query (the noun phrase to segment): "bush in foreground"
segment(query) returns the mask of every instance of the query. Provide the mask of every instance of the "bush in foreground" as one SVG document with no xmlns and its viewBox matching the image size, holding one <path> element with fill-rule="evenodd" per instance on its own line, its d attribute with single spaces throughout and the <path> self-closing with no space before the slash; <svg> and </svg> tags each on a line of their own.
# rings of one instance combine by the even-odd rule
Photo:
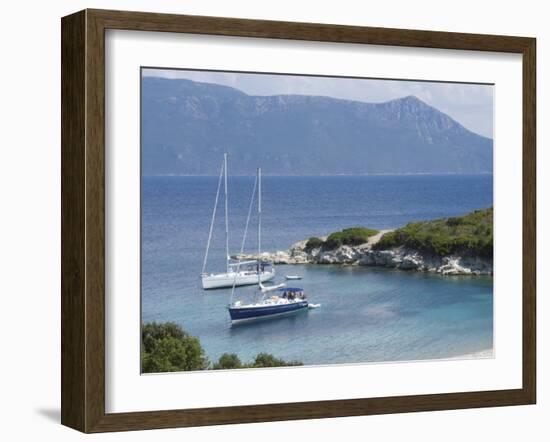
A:
<svg viewBox="0 0 550 442">
<path fill-rule="evenodd" d="M 240 359 L 236 354 L 232 353 L 224 353 L 219 359 L 217 363 L 214 363 L 212 368 L 215 370 L 220 369 L 229 369 L 244 368 Z"/>
<path fill-rule="evenodd" d="M 200 343 L 199 339 L 190 335 L 182 330 L 177 324 L 169 322 L 165 323 L 159 323 L 153 322 L 143 325 L 142 330 L 142 349 L 141 353 L 142 373 L 148 373 L 169 372 L 178 371 L 201 370 L 208 368 L 209 362 Z"/>
<path fill-rule="evenodd" d="M 224 353 L 219 359 L 217 363 L 213 364 L 212 368 L 215 370 L 220 369 L 250 368 L 263 368 L 274 367 L 297 366 L 303 365 L 300 361 L 287 361 L 275 357 L 268 353 L 259 353 L 251 363 L 243 363 L 237 355 L 233 353 Z"/>
<path fill-rule="evenodd" d="M 300 366 L 304 364 L 299 361 L 286 361 L 282 359 L 277 358 L 270 354 L 266 353 L 259 353 L 256 357 L 253 363 L 248 365 L 248 367 L 253 368 L 277 367 L 290 366 Z"/>
<path fill-rule="evenodd" d="M 211 366 L 198 338 L 191 336 L 178 325 L 172 322 L 160 323 L 153 322 L 142 325 L 142 338 L 141 351 L 142 373 L 155 373 L 181 371 L 189 371 L 213 369 L 259 368 L 272 367 L 295 366 L 304 365 L 298 361 L 285 361 L 267 353 L 259 353 L 251 363 L 243 363 L 235 353 L 225 353 Z"/>
</svg>

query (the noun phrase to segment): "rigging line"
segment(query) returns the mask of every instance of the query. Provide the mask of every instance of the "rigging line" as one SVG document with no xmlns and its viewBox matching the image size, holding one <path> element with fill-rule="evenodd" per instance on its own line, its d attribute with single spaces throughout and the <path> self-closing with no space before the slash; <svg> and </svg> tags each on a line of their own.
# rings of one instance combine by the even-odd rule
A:
<svg viewBox="0 0 550 442">
<path fill-rule="evenodd" d="M 258 217 L 258 259 L 257 263 L 258 269 L 257 268 L 258 274 L 258 286 L 261 294 L 261 286 L 262 288 L 260 271 L 261 267 L 261 232 L 262 210 L 262 182 L 261 167 L 258 167 L 257 171 L 258 189 L 258 205 L 257 209 Z M 263 293 L 260 299 L 264 298 Z"/>
<path fill-rule="evenodd" d="M 208 255 L 211 241 L 213 230 L 217 207 L 218 205 L 219 196 L 221 188 L 222 179 L 225 167 L 223 161 L 222 164 L 218 181 L 217 191 L 215 201 L 209 232 L 208 238 L 205 255 L 201 274 L 205 274 L 205 270 L 206 268 Z"/>
<path fill-rule="evenodd" d="M 231 294 L 230 301 L 232 303 L 234 293 L 236 285 L 237 276 L 240 270 L 241 258 L 244 252 L 244 248 L 248 229 L 251 216 L 258 179 L 256 175 L 254 183 L 253 190 L 248 210 L 248 213 L 242 240 L 240 251 L 236 268 L 236 272 L 234 278 Z"/>
<path fill-rule="evenodd" d="M 228 178 L 227 153 L 224 153 L 224 183 L 225 205 L 225 232 L 226 254 L 226 272 L 229 273 L 229 263 L 230 259 L 229 254 L 229 238 L 228 215 Z"/>
</svg>

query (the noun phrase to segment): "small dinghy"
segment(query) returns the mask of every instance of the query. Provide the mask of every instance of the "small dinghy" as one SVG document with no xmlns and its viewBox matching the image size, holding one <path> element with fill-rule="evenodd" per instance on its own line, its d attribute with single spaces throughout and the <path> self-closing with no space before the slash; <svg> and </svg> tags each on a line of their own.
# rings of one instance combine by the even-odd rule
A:
<svg viewBox="0 0 550 442">
<path fill-rule="evenodd" d="M 302 276 L 298 275 L 287 275 L 285 276 L 286 280 L 301 280 L 302 278 Z"/>
</svg>

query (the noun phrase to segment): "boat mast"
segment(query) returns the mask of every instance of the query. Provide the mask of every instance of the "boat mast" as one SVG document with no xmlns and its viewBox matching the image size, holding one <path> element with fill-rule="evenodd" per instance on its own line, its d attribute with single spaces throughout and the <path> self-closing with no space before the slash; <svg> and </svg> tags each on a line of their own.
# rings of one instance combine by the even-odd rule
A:
<svg viewBox="0 0 550 442">
<path fill-rule="evenodd" d="M 227 161 L 227 153 L 224 153 L 224 182 L 225 204 L 225 231 L 226 253 L 226 273 L 229 273 L 229 263 L 230 259 L 229 252 L 229 245 L 228 222 L 228 184 Z"/>
<path fill-rule="evenodd" d="M 260 287 L 261 285 L 261 228 L 261 215 L 262 211 L 261 202 L 261 168 L 258 168 L 257 174 L 258 178 L 258 236 L 258 255 L 257 260 L 258 264 L 258 283 Z"/>
<path fill-rule="evenodd" d="M 235 290 L 237 279 L 238 274 L 240 270 L 241 260 L 244 250 L 248 230 L 254 204 L 258 178 L 256 176 L 254 183 L 252 194 L 250 200 L 246 222 L 242 240 L 240 251 L 238 257 L 236 269 L 233 281 L 233 284 L 230 299 L 230 304 L 233 304 L 233 298 Z"/>
<path fill-rule="evenodd" d="M 224 170 L 224 163 L 222 162 L 219 175 L 216 196 L 210 225 L 207 243 L 205 255 L 201 274 L 203 275 L 205 274 L 208 257 L 212 236 L 213 230 L 216 214 L 222 181 Z"/>
</svg>

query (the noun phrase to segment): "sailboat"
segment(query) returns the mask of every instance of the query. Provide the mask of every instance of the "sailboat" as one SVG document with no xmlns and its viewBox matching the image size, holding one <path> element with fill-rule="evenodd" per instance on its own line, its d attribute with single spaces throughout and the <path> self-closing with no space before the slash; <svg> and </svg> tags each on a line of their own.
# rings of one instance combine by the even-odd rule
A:
<svg viewBox="0 0 550 442">
<path fill-rule="evenodd" d="M 306 295 L 302 288 L 288 288 L 283 284 L 272 286 L 264 286 L 259 273 L 257 277 L 257 282 L 260 294 L 259 299 L 251 303 L 245 303 L 240 300 L 233 302 L 234 286 L 231 295 L 231 301 L 228 309 L 232 323 L 269 318 L 303 311 L 309 308 L 315 308 L 320 305 L 310 304 Z M 261 266 L 261 215 L 262 211 L 261 198 L 261 168 L 259 168 L 257 173 L 258 191 L 258 243 L 257 266 Z M 267 294 L 271 292 L 277 293 L 268 297 Z"/>
<path fill-rule="evenodd" d="M 243 261 L 231 259 L 229 252 L 228 189 L 228 179 L 227 154 L 224 154 L 224 158 L 221 166 L 216 196 L 210 227 L 204 260 L 201 275 L 202 289 L 213 289 L 256 284 L 259 280 L 263 282 L 269 281 L 275 277 L 275 268 L 273 264 L 265 261 L 257 260 Z M 222 180 L 224 183 L 224 201 L 225 223 L 225 239 L 226 267 L 224 272 L 214 273 L 207 273 L 206 269 L 218 203 L 221 190 Z M 241 248 L 241 255 L 243 251 Z"/>
</svg>

